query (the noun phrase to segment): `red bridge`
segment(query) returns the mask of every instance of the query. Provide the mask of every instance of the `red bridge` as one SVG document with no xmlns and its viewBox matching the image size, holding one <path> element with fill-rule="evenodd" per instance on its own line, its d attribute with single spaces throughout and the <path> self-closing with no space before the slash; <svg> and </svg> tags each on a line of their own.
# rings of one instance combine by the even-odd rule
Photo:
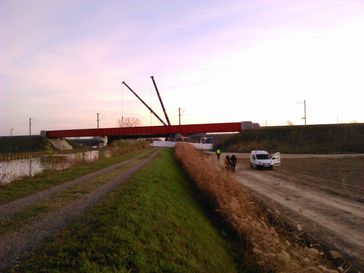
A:
<svg viewBox="0 0 364 273">
<path fill-rule="evenodd" d="M 244 122 L 223 123 L 201 124 L 180 125 L 158 126 L 150 126 L 128 127 L 89 129 L 58 130 L 45 131 L 46 137 L 51 138 L 78 137 L 105 136 L 111 137 L 132 138 L 159 137 L 167 137 L 179 134 L 186 136 L 194 134 L 203 133 L 232 132 L 238 132 L 245 129 L 259 128 L 259 124 L 248 121 Z"/>
</svg>

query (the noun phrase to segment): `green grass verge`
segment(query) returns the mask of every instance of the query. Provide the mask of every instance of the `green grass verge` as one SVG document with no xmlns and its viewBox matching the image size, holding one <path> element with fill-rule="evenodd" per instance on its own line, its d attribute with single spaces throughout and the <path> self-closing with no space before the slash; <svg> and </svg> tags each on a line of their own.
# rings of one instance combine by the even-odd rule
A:
<svg viewBox="0 0 364 273">
<path fill-rule="evenodd" d="M 66 182 L 98 170 L 129 159 L 152 148 L 148 148 L 140 151 L 136 151 L 106 159 L 101 159 L 93 162 L 77 164 L 65 170 L 60 171 L 52 170 L 45 171 L 33 177 L 26 177 L 20 180 L 8 184 L 0 185 L 0 204 L 4 204 L 22 197 L 24 197 L 52 186 Z"/>
<path fill-rule="evenodd" d="M 61 231 L 19 265 L 13 268 L 10 272 L 240 272 L 246 271 L 241 264 L 237 264 L 237 260 L 231 252 L 231 246 L 216 229 L 195 197 L 197 193 L 194 185 L 189 182 L 175 161 L 172 150 L 162 150 L 158 157 L 130 179 L 101 203 L 88 211 L 80 221 Z"/>
</svg>

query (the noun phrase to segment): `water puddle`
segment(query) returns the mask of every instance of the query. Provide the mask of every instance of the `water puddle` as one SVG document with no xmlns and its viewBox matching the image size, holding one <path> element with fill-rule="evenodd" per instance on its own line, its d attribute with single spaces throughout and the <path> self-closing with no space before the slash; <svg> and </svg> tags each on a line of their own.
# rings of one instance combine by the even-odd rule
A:
<svg viewBox="0 0 364 273">
<path fill-rule="evenodd" d="M 62 154 L 58 154 L 50 156 L 34 158 L 13 160 L 9 161 L 0 161 L 0 184 L 6 184 L 26 176 L 33 176 L 46 170 L 63 170 L 68 168 L 76 164 L 87 162 L 91 162 L 99 159 L 100 155 L 100 150 L 93 150 L 95 151 L 81 152 L 83 153 Z M 112 155 L 107 150 L 103 152 L 103 157 L 109 157 Z"/>
</svg>

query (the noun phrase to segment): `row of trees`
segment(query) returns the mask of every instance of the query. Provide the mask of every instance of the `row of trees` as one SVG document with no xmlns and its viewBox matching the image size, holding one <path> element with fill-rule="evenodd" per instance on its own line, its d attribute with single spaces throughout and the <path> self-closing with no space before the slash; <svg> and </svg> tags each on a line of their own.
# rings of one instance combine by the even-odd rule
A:
<svg viewBox="0 0 364 273">
<path fill-rule="evenodd" d="M 137 118 L 131 117 L 123 117 L 118 119 L 117 123 L 119 127 L 136 127 L 141 125 L 141 121 Z"/>
</svg>

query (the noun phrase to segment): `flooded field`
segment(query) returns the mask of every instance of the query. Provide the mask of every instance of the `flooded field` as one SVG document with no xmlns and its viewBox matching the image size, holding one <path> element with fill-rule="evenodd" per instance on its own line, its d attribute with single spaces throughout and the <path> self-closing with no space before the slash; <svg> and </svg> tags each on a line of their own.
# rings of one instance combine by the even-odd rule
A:
<svg viewBox="0 0 364 273">
<path fill-rule="evenodd" d="M 91 151 L 77 153 L 65 154 L 58 154 L 50 156 L 39 157 L 33 158 L 21 159 L 6 161 L 0 161 L 0 184 L 6 184 L 26 176 L 33 176 L 46 170 L 63 170 L 68 168 L 76 164 L 98 160 L 100 157 L 100 152 L 102 157 L 111 157 L 110 152 L 106 150 L 104 151 L 95 150 Z"/>
</svg>

